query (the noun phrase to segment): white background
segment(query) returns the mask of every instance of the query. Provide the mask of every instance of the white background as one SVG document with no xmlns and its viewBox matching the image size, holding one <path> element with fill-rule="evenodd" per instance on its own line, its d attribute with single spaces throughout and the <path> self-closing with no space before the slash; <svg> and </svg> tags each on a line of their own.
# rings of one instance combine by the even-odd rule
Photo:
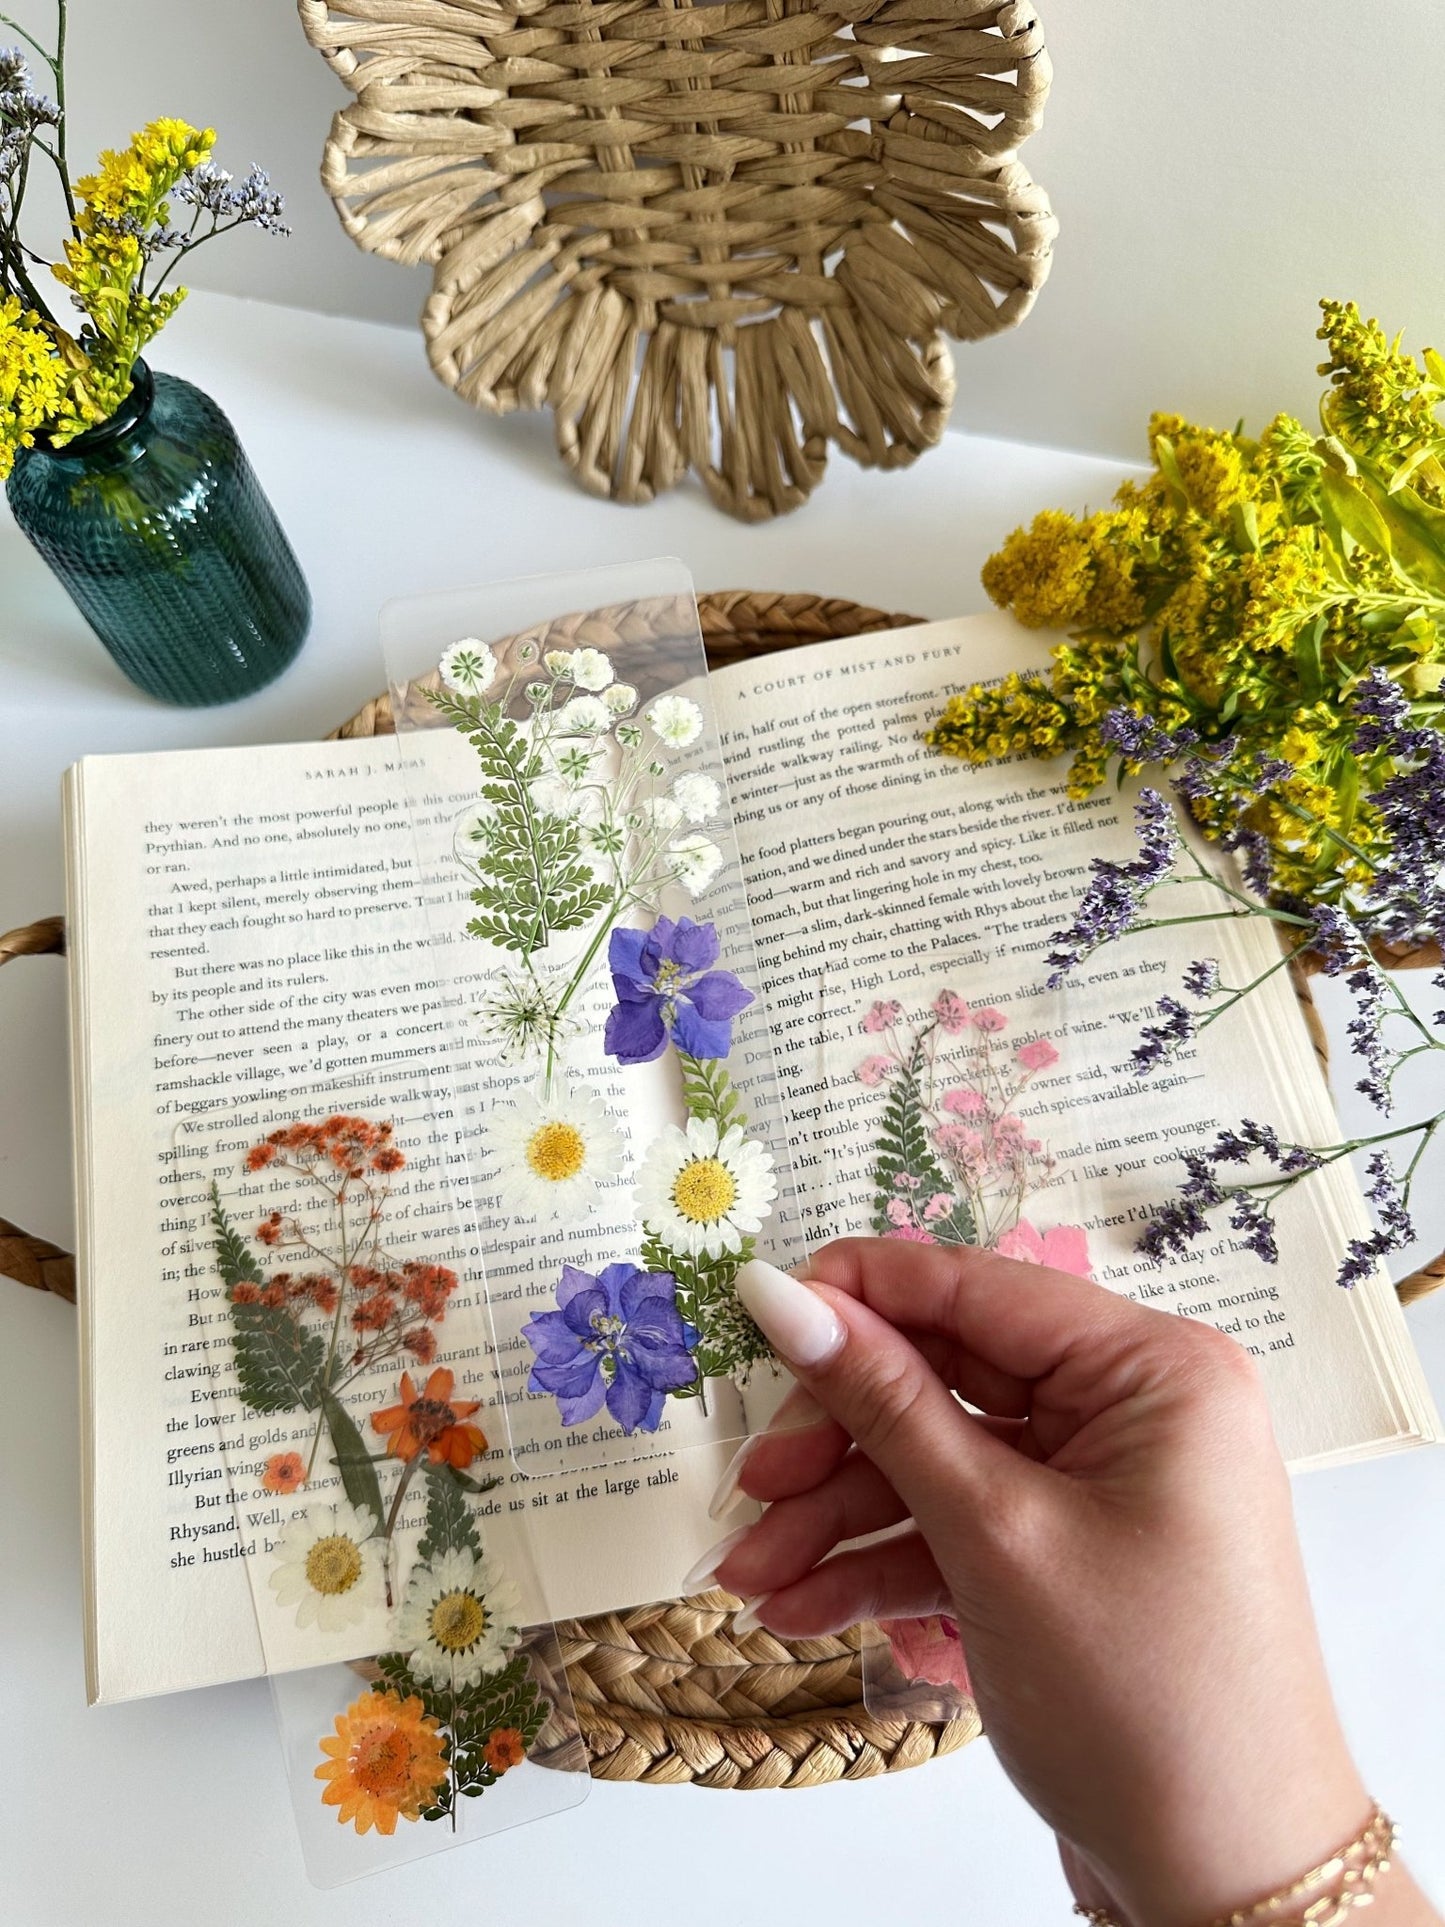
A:
<svg viewBox="0 0 1445 1927">
<path fill-rule="evenodd" d="M 599 1785 L 576 1813 L 331 1894 L 305 1882 L 264 1682 L 91 1711 L 83 1705 L 74 1315 L 71 1307 L 0 1281 L 0 1917 L 11 1927 L 387 1927 L 420 1921 L 583 1927 L 785 1927 L 903 1922 L 1046 1927 L 1070 1918 L 1048 1835 L 1007 1786 L 986 1743 L 919 1771 L 806 1793 L 747 1793 Z M 154 359 L 208 388 L 234 417 L 317 594 L 314 635 L 292 671 L 265 693 L 222 711 L 166 710 L 124 684 L 39 560 L 0 513 L 0 930 L 61 908 L 58 784 L 62 769 L 82 753 L 321 735 L 382 686 L 375 613 L 385 599 L 451 584 L 673 553 L 705 588 L 817 589 L 935 618 L 979 608 L 978 567 L 1003 530 L 1043 505 L 1103 498 L 1121 476 L 1118 465 L 958 435 L 905 474 L 866 477 L 844 463 L 804 515 L 755 530 L 737 526 L 685 492 L 641 512 L 583 497 L 560 474 L 534 422 L 477 423 L 431 380 L 412 333 L 198 295 L 176 321 Z M 1333 1676 L 1367 1782 L 1403 1824 L 1415 1869 L 1445 1899 L 1445 1648 L 1440 1631 L 1445 1590 L 1445 1452 L 1430 1450 L 1303 1479 L 1296 1488 L 1300 1522 Z M 0 972 L 0 1213 L 64 1244 L 71 1235 L 62 963 L 23 959 Z M 1445 1292 L 1410 1315 L 1438 1399 L 1445 1400 Z M 1430 1250 L 1445 1242 L 1445 1203 L 1437 1189 L 1421 1217 Z M 1343 1013 L 1330 1009 L 1339 1059 Z"/>
<path fill-rule="evenodd" d="M 1050 189 L 1062 226 L 1052 279 L 1019 333 L 960 353 L 956 424 L 978 433 L 1137 456 L 1149 410 L 1169 407 L 1221 426 L 1261 424 L 1282 407 L 1313 418 L 1318 296 L 1351 297 L 1417 342 L 1440 336 L 1445 302 L 1445 29 L 1436 0 L 1040 0 L 1057 78 L 1042 132 L 1022 150 L 1027 167 Z M 237 171 L 259 160 L 288 191 L 297 233 L 289 244 L 238 235 L 197 259 L 198 284 L 369 318 L 410 322 L 421 309 L 430 273 L 360 255 L 339 229 L 316 179 L 325 128 L 346 90 L 306 43 L 290 0 L 72 0 L 74 151 L 119 144 L 133 125 L 164 112 L 221 130 L 221 158 Z M 29 24 L 46 19 L 53 0 L 8 0 Z"/>
</svg>

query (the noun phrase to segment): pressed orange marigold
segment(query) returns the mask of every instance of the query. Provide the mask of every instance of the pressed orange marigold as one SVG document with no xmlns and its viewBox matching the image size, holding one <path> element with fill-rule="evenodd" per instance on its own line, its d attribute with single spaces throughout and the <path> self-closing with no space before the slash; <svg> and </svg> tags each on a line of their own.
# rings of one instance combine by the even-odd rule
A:
<svg viewBox="0 0 1445 1927">
<path fill-rule="evenodd" d="M 525 1745 L 520 1730 L 513 1727 L 495 1729 L 487 1740 L 483 1750 L 488 1766 L 500 1776 L 521 1762 L 525 1756 Z"/>
<path fill-rule="evenodd" d="M 453 1399 L 454 1375 L 450 1369 L 438 1367 L 431 1372 L 420 1394 L 408 1372 L 401 1374 L 398 1405 L 371 1414 L 371 1427 L 387 1436 L 387 1453 L 407 1461 L 425 1450 L 433 1463 L 447 1463 L 461 1471 L 487 1449 L 487 1438 L 479 1426 L 465 1422 L 478 1408 L 478 1402 Z"/>
<path fill-rule="evenodd" d="M 314 1776 L 329 1783 L 321 1794 L 324 1803 L 338 1807 L 338 1822 L 354 1823 L 360 1835 L 374 1826 L 382 1835 L 393 1835 L 398 1817 L 414 1822 L 433 1801 L 448 1776 L 442 1736 L 435 1720 L 424 1714 L 421 1699 L 374 1691 L 365 1693 L 335 1719 L 336 1732 L 321 1739 L 321 1750 L 327 1757 Z"/>
<path fill-rule="evenodd" d="M 305 1483 L 305 1465 L 300 1453 L 292 1451 L 273 1455 L 267 1460 L 261 1483 L 265 1490 L 279 1494 L 292 1494 Z"/>
</svg>

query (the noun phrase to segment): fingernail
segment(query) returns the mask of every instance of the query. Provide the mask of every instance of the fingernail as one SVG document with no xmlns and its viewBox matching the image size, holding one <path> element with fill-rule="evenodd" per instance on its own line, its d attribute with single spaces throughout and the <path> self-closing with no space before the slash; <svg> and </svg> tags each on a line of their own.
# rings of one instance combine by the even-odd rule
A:
<svg viewBox="0 0 1445 1927">
<path fill-rule="evenodd" d="M 733 1549 L 752 1529 L 753 1521 L 731 1532 L 709 1549 L 687 1573 L 681 1581 L 681 1592 L 684 1596 L 708 1588 L 714 1580 L 719 1568 Z"/>
<path fill-rule="evenodd" d="M 740 1478 L 750 1455 L 761 1440 L 785 1431 L 801 1430 L 826 1421 L 829 1415 L 802 1386 L 794 1386 L 763 1430 L 743 1441 L 727 1465 L 708 1506 L 708 1517 L 719 1523 L 748 1495 L 740 1493 Z"/>
<path fill-rule="evenodd" d="M 759 1614 L 773 1596 L 769 1592 L 747 1601 L 741 1610 L 734 1615 L 731 1630 L 735 1636 L 744 1635 L 763 1626 Z"/>
<path fill-rule="evenodd" d="M 806 1285 L 766 1261 L 753 1259 L 739 1270 L 736 1285 L 738 1298 L 780 1354 L 791 1363 L 806 1368 L 821 1365 L 841 1348 L 847 1335 L 844 1326 L 830 1306 Z"/>
</svg>

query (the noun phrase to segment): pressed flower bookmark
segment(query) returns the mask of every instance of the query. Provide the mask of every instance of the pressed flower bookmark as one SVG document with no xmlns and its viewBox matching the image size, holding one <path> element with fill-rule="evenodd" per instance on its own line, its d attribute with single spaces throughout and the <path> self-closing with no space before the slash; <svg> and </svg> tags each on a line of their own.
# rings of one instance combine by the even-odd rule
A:
<svg viewBox="0 0 1445 1927">
<path fill-rule="evenodd" d="M 493 1442 L 501 1416 L 468 1190 L 438 1184 L 445 1138 L 418 1066 L 400 1102 L 371 1087 L 264 1092 L 241 1105 L 181 1117 L 174 1147 L 208 1199 L 212 1277 L 191 1296 L 204 1301 L 205 1429 L 214 1432 L 230 1489 L 197 1494 L 193 1560 L 239 1560 L 249 1581 L 262 1662 L 271 1675 L 308 1869 L 325 1886 L 574 1805 L 587 1791 L 586 1759 L 531 1555 L 524 1505 L 507 1501 L 504 1457 Z"/>
<path fill-rule="evenodd" d="M 500 1355 L 528 1366 L 502 1383 L 515 1464 L 527 1478 L 553 1481 L 735 1443 L 748 1429 L 743 1389 L 774 1361 L 735 1293 L 736 1274 L 765 1238 L 772 1257 L 802 1255 L 786 1138 L 690 579 L 674 564 L 649 564 L 394 603 L 383 618 L 388 670 L 451 1032 L 448 1061 L 460 1074 L 459 1131 L 486 1231 L 490 1301 Z"/>
</svg>

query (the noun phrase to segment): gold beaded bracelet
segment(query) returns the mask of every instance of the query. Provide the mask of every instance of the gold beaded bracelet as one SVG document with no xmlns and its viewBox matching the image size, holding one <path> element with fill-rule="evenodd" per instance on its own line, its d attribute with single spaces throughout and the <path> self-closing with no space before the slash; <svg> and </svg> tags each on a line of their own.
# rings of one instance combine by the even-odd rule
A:
<svg viewBox="0 0 1445 1927">
<path fill-rule="evenodd" d="M 1325 1860 L 1287 1887 L 1248 1907 L 1215 1919 L 1208 1927 L 1338 1927 L 1355 1908 L 1372 1904 L 1375 1879 L 1389 1869 L 1399 1835 L 1394 1822 L 1376 1805 L 1363 1829 Z M 1108 1909 L 1075 1903 L 1073 1912 L 1095 1927 L 1123 1927 Z"/>
</svg>

